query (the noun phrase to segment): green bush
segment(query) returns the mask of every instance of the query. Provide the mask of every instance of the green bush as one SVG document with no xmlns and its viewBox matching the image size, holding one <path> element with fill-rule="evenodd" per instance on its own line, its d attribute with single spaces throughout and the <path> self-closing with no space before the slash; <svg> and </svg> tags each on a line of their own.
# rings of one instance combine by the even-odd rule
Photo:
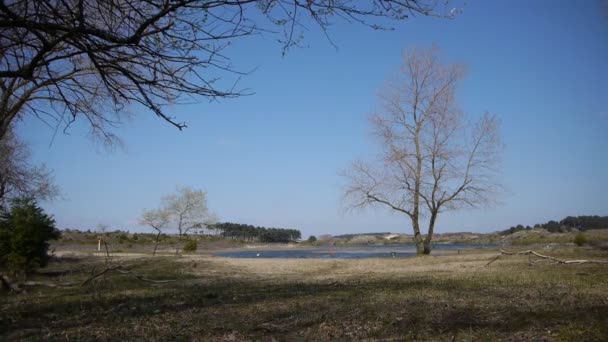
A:
<svg viewBox="0 0 608 342">
<path fill-rule="evenodd" d="M 577 246 L 581 246 L 586 243 L 587 243 L 587 239 L 585 235 L 583 233 L 579 233 L 575 236 L 574 241 L 574 242 Z"/>
<path fill-rule="evenodd" d="M 197 242 L 198 241 L 189 239 L 189 240 L 186 241 L 183 247 L 183 252 L 187 253 L 191 253 L 196 251 L 198 246 Z"/>
<path fill-rule="evenodd" d="M 317 240 L 316 236 L 312 235 L 308 238 L 308 242 L 316 242 Z"/>
<path fill-rule="evenodd" d="M 2 212 L 0 216 L 0 265 L 6 267 L 14 273 L 21 271 L 26 274 L 33 269 L 46 266 L 49 258 L 47 253 L 50 240 L 58 239 L 61 233 L 55 227 L 55 221 L 42 210 L 33 199 L 16 199 L 12 201 L 10 210 Z"/>
</svg>

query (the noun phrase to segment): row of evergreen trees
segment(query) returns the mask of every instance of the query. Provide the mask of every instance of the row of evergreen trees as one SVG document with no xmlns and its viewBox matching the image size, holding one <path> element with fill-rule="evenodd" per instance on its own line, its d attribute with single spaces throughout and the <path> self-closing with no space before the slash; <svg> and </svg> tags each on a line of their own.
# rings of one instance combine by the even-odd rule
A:
<svg viewBox="0 0 608 342">
<path fill-rule="evenodd" d="M 506 235 L 514 233 L 518 231 L 535 228 L 542 228 L 547 230 L 551 233 L 568 231 L 574 228 L 583 231 L 591 229 L 608 229 L 608 216 L 569 216 L 559 221 L 551 220 L 545 223 L 539 224 L 535 224 L 533 227 L 529 226 L 524 226 L 520 224 L 509 228 L 500 232 L 501 235 Z"/>
<path fill-rule="evenodd" d="M 569 216 L 564 219 L 560 221 L 560 225 L 564 225 L 568 227 L 572 227 L 577 228 L 581 230 L 598 229 L 608 229 L 608 216 L 599 216 L 579 216 L 575 217 Z"/>
<path fill-rule="evenodd" d="M 301 231 L 294 229 L 273 228 L 259 227 L 251 225 L 226 222 L 224 223 L 218 223 L 208 226 L 207 228 L 215 231 L 224 238 L 252 241 L 269 242 L 284 242 L 284 243 L 301 239 Z"/>
</svg>

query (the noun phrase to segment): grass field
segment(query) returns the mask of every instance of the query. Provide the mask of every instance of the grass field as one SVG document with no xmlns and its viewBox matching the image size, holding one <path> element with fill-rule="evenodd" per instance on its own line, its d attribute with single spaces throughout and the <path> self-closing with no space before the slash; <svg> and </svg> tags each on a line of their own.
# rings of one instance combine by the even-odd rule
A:
<svg viewBox="0 0 608 342">
<path fill-rule="evenodd" d="M 608 335 L 608 265 L 559 265 L 543 262 L 529 266 L 527 256 L 502 257 L 491 265 L 485 266 L 496 254 L 496 250 L 469 250 L 461 254 L 403 259 L 318 260 L 304 259 L 230 259 L 199 255 L 179 257 L 113 256 L 112 266 L 118 265 L 151 279 L 175 279 L 169 283 L 153 283 L 140 280 L 129 274 L 108 273 L 93 280 L 86 285 L 61 288 L 34 287 L 24 294 L 0 294 L 0 340 L 162 340 L 236 341 L 245 340 L 283 341 L 374 340 L 388 341 L 411 340 L 463 341 L 529 340 L 542 341 L 604 341 Z M 104 257 L 67 254 L 55 260 L 47 268 L 32 276 L 33 280 L 58 283 L 81 282 L 106 267 Z M 564 258 L 608 259 L 608 252 L 590 248 L 557 247 L 542 250 L 543 254 Z"/>
</svg>

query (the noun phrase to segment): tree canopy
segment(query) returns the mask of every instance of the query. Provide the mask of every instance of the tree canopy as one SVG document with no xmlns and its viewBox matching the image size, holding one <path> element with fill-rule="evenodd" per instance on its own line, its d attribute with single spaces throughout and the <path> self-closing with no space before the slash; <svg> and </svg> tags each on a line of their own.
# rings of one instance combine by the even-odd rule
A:
<svg viewBox="0 0 608 342">
<path fill-rule="evenodd" d="M 404 20 L 415 14 L 450 17 L 454 12 L 440 2 L 429 0 L 284 0 L 63 0 L 14 0 L 0 2 L 0 139 L 4 136 L 11 122 L 27 115 L 35 116 L 52 126 L 66 128 L 80 118 L 87 123 L 92 134 L 108 141 L 116 140 L 111 128 L 123 120 L 130 104 L 138 104 L 181 130 L 187 125 L 168 112 L 166 105 L 187 101 L 236 97 L 244 92 L 234 84 L 241 73 L 230 63 L 230 54 L 224 49 L 235 39 L 259 34 L 276 35 L 284 51 L 300 42 L 309 21 L 324 31 L 335 21 L 342 20 L 364 24 L 374 28 L 382 28 L 382 19 Z M 231 81 L 222 83 L 221 79 L 229 74 L 233 76 Z"/>
<path fill-rule="evenodd" d="M 550 220 L 544 223 L 536 223 L 533 228 L 541 228 L 553 233 L 558 232 L 568 231 L 571 229 L 577 229 L 583 231 L 591 229 L 608 229 L 608 216 L 588 215 L 584 216 L 568 216 L 560 221 Z M 520 231 L 532 228 L 529 226 L 524 227 L 521 223 L 516 226 L 513 226 L 498 233 L 501 235 L 508 235 Z"/>
<path fill-rule="evenodd" d="M 301 238 L 301 233 L 298 229 L 269 228 L 243 224 L 225 222 L 223 223 L 218 223 L 208 226 L 208 228 L 216 230 L 224 238 L 238 239 L 250 241 L 271 242 L 281 242 L 285 243 L 297 240 Z"/>
<path fill-rule="evenodd" d="M 157 233 L 155 251 L 158 243 L 161 232 L 165 230 L 173 230 L 177 232 L 180 242 L 191 230 L 204 228 L 212 223 L 215 219 L 209 212 L 207 205 L 207 201 L 206 194 L 203 190 L 195 189 L 189 186 L 177 187 L 175 193 L 163 197 L 161 201 L 161 206 L 157 209 L 149 210 L 145 210 L 140 219 L 140 223 L 151 226 Z M 176 254 L 179 254 L 179 243 L 176 248 Z"/>
</svg>

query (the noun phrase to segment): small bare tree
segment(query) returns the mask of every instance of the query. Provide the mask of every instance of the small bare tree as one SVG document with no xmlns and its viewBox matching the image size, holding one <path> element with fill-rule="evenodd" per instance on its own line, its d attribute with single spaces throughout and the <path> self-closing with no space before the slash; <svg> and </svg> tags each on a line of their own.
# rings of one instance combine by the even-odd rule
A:
<svg viewBox="0 0 608 342">
<path fill-rule="evenodd" d="M 383 206 L 406 215 L 411 219 L 418 254 L 429 254 L 438 213 L 467 206 L 474 207 L 486 203 L 492 199 L 498 185 L 496 179 L 501 148 L 497 118 L 486 113 L 474 124 L 468 124 L 458 107 L 455 98 L 456 87 L 464 74 L 464 68 L 459 65 L 441 63 L 438 49 L 434 47 L 428 50 L 415 50 L 403 53 L 403 62 L 399 74 L 388 81 L 380 95 L 381 111 L 372 115 L 371 120 L 374 134 L 380 142 L 381 152 L 375 162 L 355 161 L 345 174 L 347 181 L 345 196 L 350 207 Z M 428 230 L 426 236 L 421 235 L 420 218 L 428 215 Z"/>
<path fill-rule="evenodd" d="M 0 137 L 0 206 L 7 203 L 11 198 L 22 197 L 28 197 L 43 200 L 51 200 L 57 197 L 59 193 L 58 188 L 55 184 L 51 172 L 43 165 L 37 166 L 31 164 L 30 159 L 31 155 L 30 150 L 27 146 L 17 138 L 10 128 L 2 139 Z"/>
<path fill-rule="evenodd" d="M 66 127 L 80 118 L 90 127 L 92 133 L 107 142 L 115 139 L 111 129 L 123 120 L 128 104 L 138 104 L 181 130 L 185 125 L 166 111 L 166 106 L 184 100 L 230 98 L 242 94 L 232 82 L 223 84 L 219 81 L 227 73 L 239 77 L 225 49 L 235 39 L 258 34 L 278 34 L 284 50 L 298 43 L 306 26 L 304 20 L 308 19 L 325 31 L 333 21 L 343 19 L 379 28 L 382 20 L 370 21 L 379 18 L 403 20 L 415 14 L 451 17 L 455 10 L 434 0 L 283 0 L 62 0 L 0 1 L 0 138 L 4 136 L 11 122 L 26 115 L 35 116 L 55 127 Z"/>
<path fill-rule="evenodd" d="M 168 226 L 170 219 L 169 211 L 162 209 L 158 209 L 146 210 L 144 211 L 140 220 L 140 224 L 148 225 L 154 229 L 157 233 L 155 239 L 155 243 L 153 253 L 153 257 L 156 254 L 159 242 L 160 236 L 162 233 Z"/>
<path fill-rule="evenodd" d="M 176 255 L 179 255 L 180 246 L 184 236 L 194 229 L 200 229 L 210 225 L 215 218 L 214 214 L 210 214 L 207 206 L 206 193 L 188 186 L 178 187 L 175 194 L 164 196 L 160 208 L 152 211 L 145 211 L 140 221 L 141 223 L 149 225 L 158 232 L 157 241 L 162 229 L 172 229 L 176 231 L 178 235 L 178 243 L 176 247 Z"/>
</svg>

